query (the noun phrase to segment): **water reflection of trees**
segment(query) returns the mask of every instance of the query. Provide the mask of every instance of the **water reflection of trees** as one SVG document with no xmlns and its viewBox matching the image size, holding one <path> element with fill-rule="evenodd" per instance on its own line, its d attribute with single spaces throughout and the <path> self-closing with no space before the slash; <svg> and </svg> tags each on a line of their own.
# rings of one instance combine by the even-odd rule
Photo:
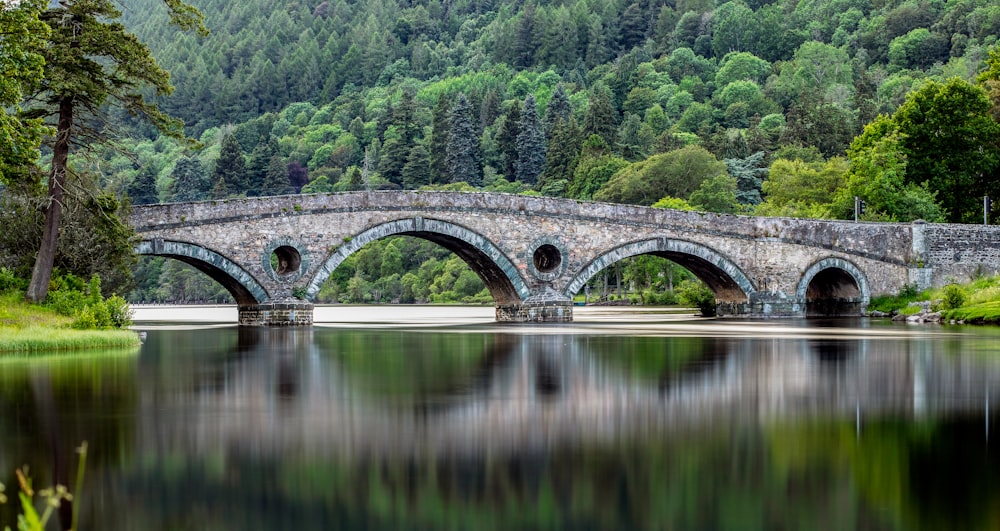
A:
<svg viewBox="0 0 1000 531">
<path fill-rule="evenodd" d="M 917 528 L 957 521 L 964 528 L 995 527 L 996 471 L 982 415 L 988 388 L 1000 388 L 1000 366 L 983 354 L 964 355 L 962 350 L 986 351 L 986 342 L 949 343 L 920 338 L 890 340 L 846 339 L 820 334 L 791 339 L 705 338 L 617 338 L 587 335 L 408 332 L 229 328 L 185 337 L 151 332 L 141 358 L 124 371 L 98 370 L 90 378 L 108 385 L 118 379 L 126 391 L 96 391 L 72 376 L 54 387 L 59 418 L 92 417 L 103 405 L 64 399 L 89 394 L 131 406 L 106 419 L 106 444 L 118 452 L 117 460 L 99 459 L 87 484 L 97 498 L 87 502 L 91 520 L 99 513 L 103 529 L 368 527 L 583 528 L 725 528 L 741 524 L 768 529 L 789 522 L 822 522 L 832 528 Z M 29 403 L 30 374 L 11 376 L 0 397 L 4 434 L 23 433 L 25 442 L 42 437 L 42 424 L 11 404 Z M 32 454 L 7 434 L 16 455 Z"/>
</svg>

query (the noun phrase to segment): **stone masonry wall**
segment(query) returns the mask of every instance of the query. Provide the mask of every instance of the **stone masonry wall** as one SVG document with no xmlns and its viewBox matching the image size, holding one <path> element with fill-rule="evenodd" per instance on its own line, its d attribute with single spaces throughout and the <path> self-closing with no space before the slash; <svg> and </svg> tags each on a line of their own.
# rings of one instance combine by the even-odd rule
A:
<svg viewBox="0 0 1000 531">
<path fill-rule="evenodd" d="M 284 196 L 134 207 L 132 223 L 143 240 L 161 239 L 197 243 L 240 265 L 264 287 L 270 300 L 290 299 L 293 291 L 322 280 L 325 266 L 341 248 L 366 231 L 388 223 L 410 220 L 393 226 L 416 226 L 424 220 L 437 220 L 456 228 L 455 234 L 474 233 L 490 243 L 466 242 L 488 256 L 503 253 L 504 275 L 518 275 L 533 297 L 557 296 L 571 285 L 579 286 L 581 271 L 607 253 L 635 248 L 699 249 L 744 272 L 758 298 L 791 304 L 807 270 L 821 260 L 838 259 L 851 263 L 865 276 L 870 295 L 894 292 L 915 278 L 929 277 L 938 283 L 944 275 L 965 275 L 979 267 L 1000 269 L 996 229 L 971 226 L 916 224 L 891 224 L 747 217 L 492 193 L 460 193 L 405 191 Z M 303 254 L 300 270 L 281 276 L 271 271 L 268 259 L 272 250 L 290 246 Z M 535 251 L 547 244 L 559 249 L 561 261 L 554 271 L 538 271 L 532 262 Z"/>
</svg>

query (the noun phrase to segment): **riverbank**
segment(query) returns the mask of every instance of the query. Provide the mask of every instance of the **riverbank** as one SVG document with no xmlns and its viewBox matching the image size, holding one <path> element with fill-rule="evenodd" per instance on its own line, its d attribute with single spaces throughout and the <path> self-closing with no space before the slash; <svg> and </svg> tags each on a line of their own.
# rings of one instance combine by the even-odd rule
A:
<svg viewBox="0 0 1000 531">
<path fill-rule="evenodd" d="M 0 296 L 0 356 L 15 355 L 28 355 L 99 349 L 133 348 L 142 344 L 135 331 L 118 329 L 114 330 L 78 330 L 70 327 L 75 319 L 60 315 L 50 308 L 25 303 L 17 293 L 10 293 Z"/>
<path fill-rule="evenodd" d="M 890 297 L 874 297 L 869 306 L 870 315 L 877 317 L 892 317 L 898 320 L 905 319 L 912 322 L 933 322 L 975 324 L 1000 324 L 1000 275 L 980 278 L 966 284 L 951 284 L 918 292 L 915 288 L 904 289 L 900 294 Z"/>
</svg>

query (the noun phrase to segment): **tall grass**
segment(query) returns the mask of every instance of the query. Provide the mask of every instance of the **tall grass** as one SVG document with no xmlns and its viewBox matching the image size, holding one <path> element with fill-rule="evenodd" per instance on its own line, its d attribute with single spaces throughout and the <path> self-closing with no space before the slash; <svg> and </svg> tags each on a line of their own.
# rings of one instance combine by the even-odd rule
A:
<svg viewBox="0 0 1000 531">
<path fill-rule="evenodd" d="M 21 294 L 16 291 L 0 295 L 0 355 L 15 354 L 28 355 L 81 350 L 116 348 L 133 348 L 141 344 L 136 332 L 128 330 L 75 330 L 70 328 L 75 319 L 60 315 L 53 309 L 24 302 Z"/>
</svg>

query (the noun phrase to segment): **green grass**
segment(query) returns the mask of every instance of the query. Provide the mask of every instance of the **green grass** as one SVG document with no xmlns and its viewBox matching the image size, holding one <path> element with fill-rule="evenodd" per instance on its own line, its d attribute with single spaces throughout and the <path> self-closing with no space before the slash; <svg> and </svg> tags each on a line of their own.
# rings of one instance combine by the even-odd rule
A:
<svg viewBox="0 0 1000 531">
<path fill-rule="evenodd" d="M 59 315 L 52 309 L 24 302 L 20 293 L 7 293 L 0 295 L 0 355 L 19 354 L 39 354 L 97 349 L 120 348 L 132 348 L 141 344 L 136 332 L 128 330 L 75 330 L 69 327 L 74 319 Z"/>
<path fill-rule="evenodd" d="M 962 321 L 966 323 L 979 324 L 1000 324 L 1000 299 L 986 302 L 964 306 L 943 312 L 943 317 L 950 320 Z"/>
</svg>

